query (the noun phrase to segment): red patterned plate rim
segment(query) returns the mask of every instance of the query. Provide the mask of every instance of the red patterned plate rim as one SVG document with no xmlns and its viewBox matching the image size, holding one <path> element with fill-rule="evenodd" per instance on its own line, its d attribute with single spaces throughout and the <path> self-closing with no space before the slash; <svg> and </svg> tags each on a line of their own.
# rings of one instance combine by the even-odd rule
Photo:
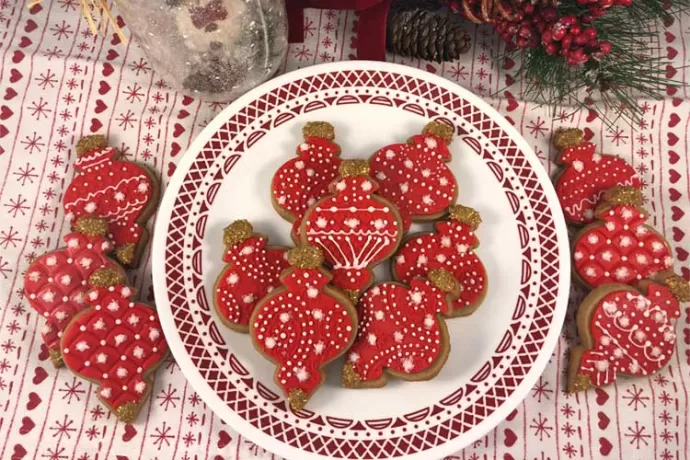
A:
<svg viewBox="0 0 690 460">
<path fill-rule="evenodd" d="M 494 427 L 519 404 L 546 366 L 558 337 L 565 315 L 569 286 L 569 254 L 565 222 L 547 174 L 525 141 L 507 121 L 484 102 L 466 90 L 442 78 L 411 68 L 393 64 L 360 61 L 335 63 L 311 67 L 286 74 L 256 88 L 226 108 L 198 136 L 180 162 L 160 207 L 153 245 L 153 277 L 158 309 L 166 336 L 181 369 L 199 395 L 228 424 L 264 448 L 289 458 L 439 458 L 465 446 Z M 416 103 L 396 103 L 396 107 L 428 119 L 453 114 L 461 133 L 467 133 L 466 144 L 480 149 L 498 182 L 510 184 L 504 192 L 511 205 L 524 256 L 522 282 L 510 325 L 527 330 L 521 334 L 506 331 L 492 358 L 464 385 L 432 405 L 396 418 L 355 419 L 327 416 L 308 411 L 295 416 L 285 409 L 283 400 L 251 374 L 223 340 L 211 314 L 203 283 L 201 253 L 209 210 L 223 180 L 243 153 L 251 149 L 268 132 L 298 114 L 317 111 L 330 105 L 351 104 L 395 105 L 389 99 L 373 96 L 368 89 L 388 89 L 416 98 Z M 309 95 L 327 90 L 336 97 L 309 99 Z M 291 104 L 293 115 L 281 109 Z"/>
</svg>

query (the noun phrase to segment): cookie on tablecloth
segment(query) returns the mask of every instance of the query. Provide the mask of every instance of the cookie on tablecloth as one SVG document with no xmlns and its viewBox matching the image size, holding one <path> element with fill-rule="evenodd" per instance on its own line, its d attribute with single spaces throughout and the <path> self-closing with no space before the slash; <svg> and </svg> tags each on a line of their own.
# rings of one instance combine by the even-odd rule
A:
<svg viewBox="0 0 690 460">
<path fill-rule="evenodd" d="M 670 247 L 662 235 L 646 224 L 647 214 L 641 206 L 643 201 L 642 193 L 638 189 L 629 186 L 613 187 L 607 192 L 595 213 L 598 220 L 582 229 L 573 239 L 572 250 L 574 262 L 573 269 L 576 279 L 586 287 L 592 288 L 611 283 L 632 284 L 651 277 L 658 273 L 671 270 L 673 262 Z"/>
<path fill-rule="evenodd" d="M 582 344 L 572 349 L 567 382 L 568 392 L 582 391 L 593 386 L 602 386 L 613 382 L 617 375 L 648 376 L 660 370 L 672 357 L 676 345 L 675 321 L 680 315 L 680 302 L 690 302 L 690 285 L 676 274 L 659 277 L 660 282 L 645 280 L 636 287 L 619 284 L 606 284 L 595 289 L 584 299 L 577 313 L 577 325 Z"/>
<path fill-rule="evenodd" d="M 583 132 L 579 129 L 572 128 L 558 131 L 554 134 L 553 144 L 560 152 L 556 160 L 563 168 L 554 179 L 555 188 L 566 220 L 573 225 L 584 225 L 595 221 L 594 212 L 600 201 L 605 191 L 615 186 L 632 186 L 640 189 L 641 183 L 634 170 L 629 164 L 622 159 L 615 156 L 596 153 L 596 147 L 593 143 L 585 142 Z"/>
<path fill-rule="evenodd" d="M 121 154 L 114 147 L 107 147 L 107 139 L 101 135 L 94 135 L 81 138 L 76 148 L 78 157 L 74 164 L 76 172 L 65 193 L 63 204 L 67 220 L 71 222 L 83 215 L 92 215 L 104 218 L 109 223 L 110 237 L 115 245 L 115 254 L 118 261 L 127 266 L 136 266 L 148 240 L 148 232 L 144 225 L 156 209 L 159 193 L 159 181 L 146 166 L 120 159 Z"/>
<path fill-rule="evenodd" d="M 299 229 L 303 215 L 313 203 L 329 194 L 329 185 L 338 175 L 338 169 L 341 163 L 339 145 L 333 142 L 335 135 L 334 127 L 328 122 L 309 122 L 303 128 L 304 142 L 297 147 L 297 157 L 289 160 L 280 167 L 273 176 L 271 187 L 272 205 L 283 218 L 293 223 L 292 237 L 296 243 L 299 239 Z"/>
<path fill-rule="evenodd" d="M 428 272 L 428 279 L 417 278 L 412 280 L 409 287 L 397 282 L 386 282 L 374 286 L 363 295 L 358 305 L 359 326 L 356 341 L 348 352 L 341 378 L 343 386 L 351 388 L 368 388 L 385 386 L 388 376 L 410 381 L 428 380 L 436 376 L 446 362 L 450 349 L 450 343 L 446 326 L 442 317 L 452 310 L 452 300 L 459 292 L 459 285 L 451 273 L 442 269 L 435 269 Z"/>
<path fill-rule="evenodd" d="M 445 213 L 446 209 L 456 201 L 458 189 L 455 177 L 446 163 L 451 160 L 451 154 L 447 146 L 452 141 L 454 128 L 442 122 L 435 121 L 426 125 L 422 133 L 411 137 L 406 143 L 388 145 L 378 150 L 370 157 L 371 174 L 379 184 L 379 195 L 391 201 L 398 209 L 402 218 L 404 232 L 408 231 L 412 221 L 427 221 L 439 218 Z"/>
<path fill-rule="evenodd" d="M 256 304 L 267 294 L 280 285 L 279 275 L 289 266 L 286 255 L 287 247 L 267 245 L 268 239 L 265 235 L 253 232 L 253 226 L 246 220 L 239 220 L 234 222 L 225 229 L 223 239 L 226 249 L 223 259 L 227 264 L 222 271 L 215 284 L 214 295 L 214 306 L 224 324 L 237 332 L 248 332 L 249 320 Z"/>
<path fill-rule="evenodd" d="M 305 214 L 300 231 L 302 241 L 319 247 L 323 250 L 325 259 L 332 267 L 333 285 L 344 291 L 354 303 L 360 294 L 373 283 L 372 267 L 391 256 L 396 250 L 402 238 L 402 230 L 401 219 L 397 209 L 391 202 L 377 195 L 378 184 L 368 176 L 370 167 L 366 161 L 358 160 L 344 160 L 339 169 L 340 177 L 333 182 L 329 189 L 332 194 L 316 202 Z"/>
<path fill-rule="evenodd" d="M 151 393 L 153 382 L 153 373 L 167 355 L 168 349 L 156 311 L 150 306 L 133 300 L 134 289 L 126 285 L 126 280 L 120 271 L 109 267 L 102 268 L 91 274 L 88 281 L 91 288 L 86 297 L 90 308 L 78 314 L 66 328 L 61 341 L 63 357 L 66 366 L 78 376 L 99 384 L 97 392 L 99 399 L 122 421 L 128 423 L 133 422 Z"/>
<path fill-rule="evenodd" d="M 272 291 L 257 305 L 250 321 L 250 333 L 255 347 L 276 365 L 275 380 L 288 399 L 290 408 L 295 411 L 301 410 L 326 377 L 325 365 L 344 354 L 351 345 L 356 335 L 357 323 L 356 309 L 339 290 L 327 286 L 332 276 L 322 267 L 323 256 L 319 248 L 311 246 L 302 246 L 288 251 L 288 257 L 291 267 L 286 270 L 281 277 L 282 286 Z"/>
<path fill-rule="evenodd" d="M 450 271 L 462 288 L 458 297 L 453 300 L 452 310 L 445 316 L 465 316 L 471 314 L 481 305 L 487 290 L 488 280 L 485 267 L 474 251 L 479 245 L 475 232 L 482 220 L 475 209 L 460 205 L 454 205 L 449 208 L 449 219 L 435 222 L 433 233 L 427 232 L 408 235 L 393 259 L 391 264 L 393 279 L 409 284 L 415 278 L 426 277 L 430 270 L 441 268 Z"/>
<path fill-rule="evenodd" d="M 103 267 L 112 267 L 119 270 L 124 275 L 117 263 L 106 256 L 113 248 L 112 242 L 107 238 L 108 226 L 104 219 L 84 215 L 75 221 L 73 227 L 74 231 L 64 237 L 65 247 L 43 254 L 31 263 L 24 276 L 24 293 L 32 308 L 45 318 L 46 322 L 41 335 L 43 342 L 47 347 L 54 367 L 61 367 L 63 363 L 60 345 L 60 339 L 65 328 L 76 314 L 87 307 L 84 296 L 88 290 L 87 279 L 94 272 Z"/>
</svg>

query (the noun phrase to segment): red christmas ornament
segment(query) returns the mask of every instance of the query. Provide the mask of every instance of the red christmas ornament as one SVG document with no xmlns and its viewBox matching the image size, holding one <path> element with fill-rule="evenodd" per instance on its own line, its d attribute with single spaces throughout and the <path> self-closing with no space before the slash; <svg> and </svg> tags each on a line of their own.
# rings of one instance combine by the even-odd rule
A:
<svg viewBox="0 0 690 460">
<path fill-rule="evenodd" d="M 272 200 L 275 208 L 282 217 L 294 224 L 292 234 L 295 241 L 299 241 L 299 231 L 304 213 L 318 200 L 328 195 L 330 183 L 338 177 L 338 169 L 341 163 L 339 146 L 333 142 L 335 135 L 333 126 L 325 122 L 310 122 L 303 127 L 304 142 L 297 147 L 297 157 L 289 160 L 278 169 L 272 178 Z"/>
<path fill-rule="evenodd" d="M 107 220 L 116 249 L 117 259 L 125 265 L 134 265 L 148 238 L 148 232 L 142 225 L 154 211 L 158 192 L 158 182 L 147 168 L 128 161 L 117 161 L 120 154 L 116 149 L 107 146 L 104 136 L 88 136 L 81 139 L 77 147 L 78 158 L 75 163 L 76 173 L 65 194 L 63 205 L 69 222 L 83 215 L 94 215 Z"/>
<path fill-rule="evenodd" d="M 61 367 L 63 363 L 60 347 L 60 339 L 65 328 L 76 314 L 86 308 L 85 295 L 88 289 L 87 280 L 92 273 L 103 267 L 120 268 L 105 255 L 112 250 L 113 245 L 106 237 L 108 230 L 107 223 L 102 219 L 90 217 L 83 217 L 76 220 L 74 227 L 75 231 L 66 235 L 64 239 L 66 246 L 42 255 L 29 266 L 24 277 L 24 293 L 30 304 L 46 321 L 42 334 L 42 339 L 49 351 L 51 359 L 55 367 Z"/>
<path fill-rule="evenodd" d="M 443 268 L 451 273 L 462 288 L 458 297 L 454 299 L 449 316 L 466 316 L 475 311 L 483 301 L 487 288 L 487 276 L 485 267 L 473 250 L 480 244 L 474 232 L 481 221 L 479 214 L 471 208 L 455 204 L 449 208 L 450 220 L 435 222 L 435 233 L 421 233 L 412 235 L 401 245 L 392 264 L 393 278 L 404 283 L 410 283 L 414 278 L 426 277 L 431 270 Z"/>
<path fill-rule="evenodd" d="M 578 328 L 583 344 L 572 349 L 567 391 L 573 392 L 587 389 L 592 386 L 601 386 L 613 382 L 618 374 L 633 376 L 648 376 L 656 372 L 669 362 L 675 349 L 676 337 L 674 330 L 674 322 L 680 315 L 679 301 L 690 301 L 690 287 L 686 281 L 676 276 L 665 279 L 667 286 L 646 281 L 641 284 L 640 289 L 618 284 L 600 286 L 589 294 L 578 311 Z"/>
<path fill-rule="evenodd" d="M 370 158 L 371 174 L 379 184 L 379 195 L 389 200 L 396 205 L 403 220 L 403 231 L 408 231 L 412 220 L 423 221 L 439 218 L 451 204 L 455 202 L 457 195 L 457 186 L 455 177 L 446 163 L 451 160 L 451 154 L 447 146 L 452 140 L 453 128 L 441 122 L 431 122 L 423 129 L 423 134 L 414 136 L 405 144 L 393 144 L 380 149 Z"/>
<path fill-rule="evenodd" d="M 341 178 L 335 181 L 330 188 L 333 195 L 316 202 L 304 216 L 301 234 L 303 241 L 321 248 L 326 259 L 332 267 L 333 285 L 345 291 L 353 300 L 372 283 L 371 267 L 390 257 L 398 247 L 402 234 L 400 217 L 394 205 L 387 200 L 376 195 L 378 184 L 368 176 L 369 167 L 366 161 L 348 160 L 342 163 L 340 169 Z"/>
<path fill-rule="evenodd" d="M 353 388 L 380 387 L 388 383 L 386 374 L 405 380 L 427 380 L 435 376 L 445 363 L 450 349 L 447 329 L 441 316 L 450 313 L 452 297 L 457 294 L 457 284 L 451 273 L 441 269 L 429 271 L 429 279 L 413 279 L 409 287 L 393 282 L 381 283 L 368 290 L 358 304 L 359 328 L 355 343 L 349 351 L 341 379 L 343 386 Z"/>
<path fill-rule="evenodd" d="M 286 256 L 287 247 L 267 246 L 267 237 L 261 234 L 254 233 L 251 224 L 245 220 L 237 220 L 225 229 L 224 238 L 226 249 L 223 259 L 227 264 L 216 281 L 214 300 L 214 304 L 224 324 L 239 332 L 248 332 L 249 319 L 257 303 L 280 284 L 279 275 L 289 266 Z"/>
<path fill-rule="evenodd" d="M 582 131 L 578 129 L 570 129 L 557 132 L 554 138 L 554 145 L 561 151 L 557 160 L 564 168 L 554 180 L 556 191 L 566 219 L 571 223 L 577 225 L 587 224 L 594 221 L 594 211 L 605 191 L 615 186 L 623 185 L 641 188 L 641 183 L 634 170 L 628 163 L 617 157 L 595 153 L 596 146 L 591 143 L 584 141 Z"/>
<path fill-rule="evenodd" d="M 152 373 L 160 364 L 167 353 L 168 348 L 155 310 L 149 306 L 131 300 L 135 290 L 124 284 L 125 280 L 120 272 L 111 268 L 101 268 L 89 276 L 89 285 L 93 288 L 88 294 L 88 302 L 91 308 L 75 318 L 65 330 L 61 344 L 65 365 L 79 376 L 99 383 L 98 395 L 100 400 L 117 415 L 120 420 L 127 423 L 134 421 L 146 399 L 150 396 L 153 381 Z"/>
<path fill-rule="evenodd" d="M 291 266 L 281 277 L 283 287 L 274 290 L 257 305 L 250 321 L 250 333 L 256 348 L 276 365 L 275 381 L 287 397 L 292 410 L 299 412 L 326 377 L 324 366 L 345 353 L 352 343 L 356 334 L 357 320 L 355 308 L 341 292 L 328 286 L 331 277 L 327 271 L 321 268 L 323 257 L 321 251 L 315 247 L 304 246 L 291 250 L 288 255 Z"/>
<path fill-rule="evenodd" d="M 632 187 L 615 187 L 607 195 L 595 214 L 599 221 L 589 225 L 576 235 L 573 245 L 574 271 L 578 279 L 587 287 L 594 288 L 609 283 L 629 284 L 650 278 L 660 272 L 670 270 L 673 262 L 669 246 L 662 236 L 649 226 L 644 224 L 647 218 L 646 212 L 640 207 L 642 196 L 640 191 Z"/>
</svg>

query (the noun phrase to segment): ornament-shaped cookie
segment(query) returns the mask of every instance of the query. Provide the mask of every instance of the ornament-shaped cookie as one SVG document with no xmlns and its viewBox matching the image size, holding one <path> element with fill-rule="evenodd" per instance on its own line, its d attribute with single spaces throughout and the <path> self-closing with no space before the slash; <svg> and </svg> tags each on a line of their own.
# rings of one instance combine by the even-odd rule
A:
<svg viewBox="0 0 690 460">
<path fill-rule="evenodd" d="M 339 146 L 333 142 L 335 135 L 334 127 L 326 122 L 309 122 L 303 127 L 304 142 L 297 147 L 297 157 L 289 160 L 280 167 L 273 176 L 271 188 L 273 206 L 283 218 L 293 223 L 292 239 L 298 241 L 302 217 L 305 213 L 316 201 L 329 195 L 329 184 L 338 177 L 338 169 L 341 163 Z"/>
<path fill-rule="evenodd" d="M 89 276 L 90 291 L 87 296 L 90 308 L 77 315 L 64 331 L 61 344 L 65 365 L 79 376 L 99 384 L 97 392 L 100 400 L 124 422 L 129 423 L 134 421 L 143 405 L 150 395 L 153 382 L 153 373 L 167 354 L 168 349 L 156 311 L 151 307 L 133 300 L 134 290 L 125 284 L 126 280 L 119 271 L 112 268 L 101 268 Z"/>
<path fill-rule="evenodd" d="M 409 235 L 403 242 L 392 262 L 392 270 L 393 278 L 404 283 L 409 283 L 415 278 L 426 277 L 430 270 L 442 268 L 450 272 L 455 278 L 462 288 L 458 297 L 454 299 L 452 310 L 445 316 L 466 316 L 475 311 L 483 301 L 487 290 L 487 276 L 486 269 L 474 250 L 479 244 L 475 232 L 482 219 L 474 209 L 460 205 L 454 205 L 449 208 L 449 219 L 435 222 L 435 232 Z"/>
<path fill-rule="evenodd" d="M 61 367 L 63 363 L 60 346 L 60 339 L 65 328 L 76 314 L 87 307 L 84 296 L 88 290 L 87 279 L 94 272 L 103 267 L 110 267 L 121 270 L 118 265 L 106 256 L 114 248 L 107 236 L 109 230 L 104 219 L 85 216 L 76 220 L 73 226 L 74 231 L 64 237 L 65 247 L 44 254 L 31 263 L 24 276 L 24 293 L 33 309 L 45 318 L 46 322 L 42 332 L 42 340 L 49 350 L 51 361 L 55 367 Z"/>
<path fill-rule="evenodd" d="M 257 303 L 267 294 L 280 285 L 279 275 L 289 266 L 286 255 L 287 248 L 267 245 L 268 239 L 265 235 L 254 233 L 252 225 L 247 220 L 239 220 L 234 222 L 225 229 L 223 239 L 226 249 L 223 259 L 227 263 L 218 278 L 215 285 L 214 305 L 223 323 L 237 332 L 248 332 L 249 319 Z"/>
<path fill-rule="evenodd" d="M 159 182 L 147 167 L 131 162 L 119 159 L 120 154 L 114 147 L 107 147 L 106 138 L 100 134 L 81 138 L 76 148 L 78 157 L 75 163 L 76 172 L 65 193 L 63 204 L 67 219 L 71 222 L 83 215 L 92 215 L 104 218 L 109 223 L 110 237 L 115 245 L 115 254 L 118 261 L 125 265 L 135 266 L 148 240 L 148 233 L 144 225 L 157 206 Z"/>
<path fill-rule="evenodd" d="M 409 381 L 427 380 L 433 378 L 445 364 L 450 348 L 448 333 L 442 316 L 450 313 L 452 301 L 460 289 L 452 273 L 442 269 L 430 270 L 427 278 L 414 278 L 409 287 L 395 282 L 386 282 L 374 286 L 363 295 L 358 305 L 358 312 L 360 320 L 356 341 L 348 352 L 341 379 L 343 386 L 351 388 L 367 388 L 384 386 L 387 382 L 387 375 Z"/>
<path fill-rule="evenodd" d="M 631 284 L 671 269 L 673 261 L 670 248 L 664 238 L 651 227 L 645 224 L 648 215 L 641 206 L 643 201 L 641 192 L 637 188 L 624 186 L 611 189 L 606 195 L 602 203 L 596 210 L 597 221 L 585 227 L 574 237 L 572 250 L 574 262 L 573 267 L 576 279 L 589 288 L 594 288 L 604 284 L 613 283 Z"/>
<path fill-rule="evenodd" d="M 404 232 L 408 231 L 412 221 L 424 221 L 436 219 L 442 216 L 448 207 L 456 201 L 458 188 L 455 177 L 446 163 L 451 160 L 451 154 L 447 146 L 452 141 L 453 128 L 445 123 L 431 122 L 425 126 L 423 133 L 410 138 L 407 143 L 388 145 L 375 152 L 370 159 L 371 174 L 379 184 L 379 194 L 396 205 L 402 218 Z"/>
<path fill-rule="evenodd" d="M 661 277 L 661 283 L 646 280 L 640 283 L 638 288 L 619 284 L 607 284 L 593 290 L 584 300 L 577 313 L 578 329 L 582 344 L 573 348 L 570 361 L 567 386 L 569 392 L 581 391 L 594 386 L 604 386 L 616 380 L 617 375 L 648 376 L 658 371 L 669 362 L 674 352 L 676 340 L 675 321 L 680 315 L 680 302 L 690 302 L 690 287 L 686 281 L 675 275 Z"/>
<path fill-rule="evenodd" d="M 632 186 L 640 189 L 641 183 L 634 170 L 629 164 L 622 159 L 615 156 L 596 153 L 596 146 L 592 143 L 586 142 L 582 131 L 575 128 L 557 131 L 553 141 L 554 145 L 560 152 L 556 160 L 563 168 L 554 180 L 556 191 L 566 220 L 573 225 L 583 225 L 591 223 L 595 220 L 594 212 L 600 201 L 605 191 L 615 186 Z"/>
<path fill-rule="evenodd" d="M 356 335 L 357 321 L 355 308 L 341 292 L 329 286 L 330 274 L 322 268 L 323 256 L 318 248 L 311 246 L 302 246 L 288 251 L 288 259 L 291 266 L 280 276 L 283 286 L 274 290 L 257 305 L 250 321 L 250 333 L 255 347 L 276 365 L 275 381 L 287 397 L 292 410 L 300 411 L 325 378 L 326 374 L 324 366 L 345 353 L 352 343 Z"/>
<path fill-rule="evenodd" d="M 369 168 L 367 161 L 355 160 L 345 160 L 339 168 L 340 178 L 331 184 L 330 191 L 334 194 L 316 202 L 305 214 L 301 229 L 302 241 L 320 247 L 323 251 L 325 259 L 332 267 L 333 285 L 343 290 L 354 301 L 373 281 L 371 268 L 378 263 L 390 257 L 398 247 L 402 236 L 401 219 L 395 206 L 387 200 L 377 195 L 378 184 L 368 176 Z"/>
</svg>

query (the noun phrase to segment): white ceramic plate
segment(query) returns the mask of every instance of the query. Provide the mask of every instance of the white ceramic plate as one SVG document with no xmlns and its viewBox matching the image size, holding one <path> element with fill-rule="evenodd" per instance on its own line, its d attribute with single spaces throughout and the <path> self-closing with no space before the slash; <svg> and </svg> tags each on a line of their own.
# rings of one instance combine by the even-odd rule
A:
<svg viewBox="0 0 690 460">
<path fill-rule="evenodd" d="M 516 407 L 542 372 L 556 343 L 566 311 L 570 274 L 566 228 L 553 187 L 539 160 L 513 127 L 478 97 L 444 79 L 416 69 L 386 63 L 344 62 L 306 68 L 277 78 L 253 90 L 224 110 L 197 138 L 179 164 L 163 199 L 155 231 L 153 269 L 156 301 L 166 337 L 181 369 L 202 398 L 225 422 L 262 447 L 289 459 L 362 458 L 435 459 L 459 450 L 490 430 Z M 305 121 L 325 120 L 333 124 L 344 158 L 365 158 L 381 146 L 403 141 L 420 130 L 429 120 L 442 118 L 456 126 L 451 167 L 459 182 L 459 202 L 477 209 L 484 220 L 477 233 L 481 243 L 477 252 L 487 268 L 490 289 L 483 304 L 472 316 L 447 320 L 451 341 L 451 355 L 436 379 L 418 383 L 394 381 L 382 389 L 350 390 L 339 387 L 339 363 L 333 363 L 329 377 L 300 414 L 291 413 L 272 378 L 274 367 L 254 350 L 249 337 L 224 328 L 211 306 L 213 284 L 223 264 L 222 229 L 239 217 L 249 219 L 258 231 L 268 234 L 272 243 L 288 245 L 290 225 L 279 217 L 271 205 L 269 184 L 274 171 L 295 153 Z"/>
</svg>

